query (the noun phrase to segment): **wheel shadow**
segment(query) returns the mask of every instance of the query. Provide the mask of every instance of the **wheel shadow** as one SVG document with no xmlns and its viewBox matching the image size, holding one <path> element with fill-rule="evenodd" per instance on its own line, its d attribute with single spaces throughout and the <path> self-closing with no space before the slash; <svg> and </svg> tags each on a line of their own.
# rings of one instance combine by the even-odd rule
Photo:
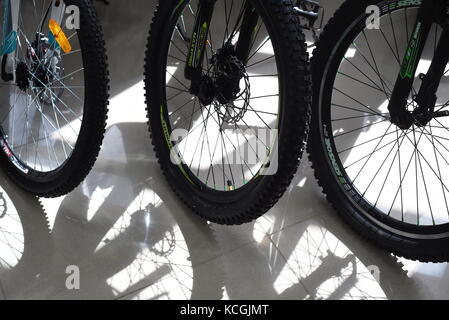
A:
<svg viewBox="0 0 449 320">
<path fill-rule="evenodd" d="M 0 172 L 0 292 L 0 299 L 5 299 L 24 298 L 24 293 L 28 291 L 36 279 L 38 279 L 45 269 L 45 264 L 49 259 L 53 249 L 50 231 L 46 214 L 40 202 L 37 198 L 26 193 L 17 187 L 7 177 L 3 172 Z"/>
<path fill-rule="evenodd" d="M 57 211 L 51 235 L 47 232 L 51 245 L 38 242 L 42 248 L 35 251 L 30 243 L 32 256 L 23 263 L 24 267 L 18 264 L 13 273 L 0 279 L 8 298 L 43 299 L 221 299 L 223 282 L 218 261 L 214 267 L 206 269 L 196 268 L 218 251 L 211 229 L 207 223 L 197 218 L 176 202 L 172 194 L 155 168 L 157 164 L 151 150 L 146 124 L 125 124 L 109 127 L 106 136 L 105 147 L 93 171 L 82 185 L 62 200 Z M 79 289 L 66 286 L 69 275 L 66 271 L 69 266 L 79 269 Z M 43 210 L 26 210 L 30 217 L 37 217 Z M 23 268 L 33 271 L 25 278 Z M 43 251 L 46 257 L 37 261 L 35 256 L 40 257 Z M 15 280 L 20 277 L 24 285 Z M 30 222 L 26 226 L 30 225 L 35 228 L 34 223 Z M 40 267 L 39 272 L 34 269 Z"/>
<path fill-rule="evenodd" d="M 316 183 L 308 163 L 305 159 L 289 191 L 275 208 L 266 215 L 255 222 L 246 226 L 229 229 L 217 228 L 216 233 L 218 241 L 222 244 L 229 240 L 231 233 L 234 238 L 238 235 L 240 243 L 245 244 L 222 257 L 225 273 L 226 291 L 230 299 L 271 299 L 304 300 L 321 299 L 330 300 L 353 299 L 414 299 L 432 296 L 430 292 L 416 279 L 408 277 L 403 264 L 394 256 L 372 245 L 357 235 L 335 215 L 334 211 L 328 204 Z M 292 215 L 296 215 L 297 222 L 293 222 Z"/>
</svg>

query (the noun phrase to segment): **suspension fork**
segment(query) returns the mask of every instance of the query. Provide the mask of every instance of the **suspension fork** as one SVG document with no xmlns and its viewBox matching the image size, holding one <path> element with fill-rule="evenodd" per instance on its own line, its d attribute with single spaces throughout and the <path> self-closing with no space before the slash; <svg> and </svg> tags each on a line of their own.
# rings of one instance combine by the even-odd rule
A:
<svg viewBox="0 0 449 320">
<path fill-rule="evenodd" d="M 396 124 L 400 129 L 408 129 L 414 124 L 421 113 L 433 111 L 436 101 L 436 92 L 448 61 L 449 53 L 449 31 L 447 25 L 447 0 L 423 0 L 422 4 L 419 10 L 417 19 L 408 45 L 400 72 L 396 81 L 388 107 L 392 123 Z M 408 112 L 407 107 L 407 103 L 409 95 L 412 89 L 416 71 L 433 23 L 437 23 L 443 26 L 443 33 L 441 37 L 429 70 L 428 74 L 421 77 L 423 81 L 418 95 L 413 98 L 418 103 L 419 107 L 412 113 Z M 423 122 L 429 121 L 431 119 L 423 120 Z"/>
<path fill-rule="evenodd" d="M 258 13 L 252 5 L 246 0 L 245 6 L 243 10 L 243 15 L 239 38 L 236 45 L 235 52 L 236 57 L 245 65 L 246 65 L 250 54 L 251 46 L 255 39 L 254 39 L 257 34 L 257 25 L 259 17 Z"/>
<path fill-rule="evenodd" d="M 206 46 L 208 43 L 207 39 L 210 27 L 213 11 L 217 0 L 203 0 L 199 2 L 193 34 L 191 38 L 185 71 L 185 78 L 191 81 L 190 93 L 197 95 L 200 89 L 200 84 L 202 76 L 203 64 Z M 236 57 L 245 64 L 249 56 L 252 40 L 253 42 L 259 16 L 254 8 L 246 1 L 241 18 L 241 27 L 238 41 L 235 49 Z"/>
<path fill-rule="evenodd" d="M 191 93 L 196 95 L 198 94 L 202 75 L 202 67 L 205 50 L 207 43 L 207 37 L 209 32 L 210 24 L 216 0 L 201 0 L 199 2 L 194 29 L 191 39 L 185 69 L 185 78 L 191 81 Z"/>
</svg>

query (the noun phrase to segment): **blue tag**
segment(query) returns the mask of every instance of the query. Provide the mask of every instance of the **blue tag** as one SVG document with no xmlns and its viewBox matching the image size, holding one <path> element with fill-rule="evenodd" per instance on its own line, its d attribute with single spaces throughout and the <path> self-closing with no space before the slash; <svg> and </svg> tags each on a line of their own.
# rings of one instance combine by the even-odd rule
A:
<svg viewBox="0 0 449 320">
<path fill-rule="evenodd" d="M 14 31 L 12 31 L 5 37 L 0 53 L 1 51 L 0 56 L 4 56 L 3 55 L 12 53 L 16 50 L 17 42 L 17 33 Z"/>
</svg>

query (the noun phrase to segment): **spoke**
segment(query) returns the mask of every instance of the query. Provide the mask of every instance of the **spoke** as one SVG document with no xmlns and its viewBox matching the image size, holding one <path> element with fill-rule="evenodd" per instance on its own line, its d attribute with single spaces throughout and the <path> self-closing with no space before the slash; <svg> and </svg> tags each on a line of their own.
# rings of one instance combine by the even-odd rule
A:
<svg viewBox="0 0 449 320">
<path fill-rule="evenodd" d="M 418 151 L 416 147 L 415 146 L 415 150 L 412 154 L 410 158 L 403 176 L 400 177 L 399 186 L 395 194 L 395 196 L 392 202 L 392 204 L 387 215 L 390 216 L 395 203 L 401 189 L 402 189 L 402 185 L 405 178 L 407 174 L 414 156 L 416 156 L 416 151 Z M 406 135 L 404 136 L 413 144 L 413 141 Z M 422 136 L 422 133 L 417 141 L 418 145 L 423 135 Z"/>
<path fill-rule="evenodd" d="M 398 153 L 398 164 L 399 174 L 400 188 L 400 194 L 401 212 L 401 219 L 403 223 L 404 221 L 404 209 L 403 203 L 404 205 L 403 196 L 403 191 L 401 178 L 402 176 L 402 169 L 401 150 L 399 144 L 397 149 Z M 416 141 L 415 132 L 413 128 L 413 134 L 415 142 L 416 144 Z M 398 134 L 396 130 L 397 139 L 398 138 Z M 394 206 L 394 201 L 393 204 Z"/>
<path fill-rule="evenodd" d="M 35 76 L 31 74 L 35 79 L 39 81 L 44 88 L 48 90 L 46 92 L 50 92 L 50 98 L 52 99 L 52 103 L 54 107 L 66 122 L 78 138 L 78 133 L 71 125 L 71 123 L 64 115 L 59 109 L 56 105 L 53 104 L 53 97 L 60 101 L 68 110 L 71 110 L 64 101 L 61 100 L 55 93 L 48 89 L 48 87 L 43 83 Z"/>
<path fill-rule="evenodd" d="M 275 56 L 276 55 L 271 55 L 273 56 L 270 56 L 259 61 L 247 66 L 247 70 L 248 69 L 255 66 L 255 65 L 262 64 L 260 63 L 266 62 L 274 58 Z"/>
<path fill-rule="evenodd" d="M 380 116 L 386 118 L 388 118 L 387 117 L 379 113 L 371 113 L 357 109 L 350 107 L 338 104 L 336 104 L 332 103 L 331 106 L 340 108 L 353 111 L 374 116 Z"/>
<path fill-rule="evenodd" d="M 72 72 L 67 75 L 66 75 L 62 78 L 58 79 L 59 82 L 61 82 L 61 81 L 74 75 L 75 74 L 80 73 L 78 72 L 84 71 L 84 67 L 81 68 L 76 70 Z"/>
<path fill-rule="evenodd" d="M 346 73 L 339 71 L 338 70 L 338 74 L 339 74 L 352 80 L 359 83 L 364 85 L 375 90 L 376 91 L 384 93 L 384 91 L 379 88 L 369 84 L 363 81 L 351 76 L 346 74 Z"/>
<path fill-rule="evenodd" d="M 383 92 L 382 88 L 378 86 L 378 84 L 373 81 L 369 76 L 353 63 L 352 62 L 350 59 L 344 58 L 343 57 L 344 61 L 346 61 L 347 62 L 362 75 L 370 82 L 372 83 L 374 87 L 378 89 L 379 91 Z"/>
<path fill-rule="evenodd" d="M 237 152 L 237 149 L 232 141 L 228 136 L 224 130 L 222 131 L 221 131 L 227 139 L 231 144 L 234 150 Z M 240 160 L 242 160 L 249 170 L 253 176 L 255 176 L 248 164 L 241 156 L 239 152 Z M 244 135 L 243 136 L 252 150 L 254 151 L 258 159 L 258 157 L 257 152 L 253 149 L 251 145 Z M 221 125 L 219 121 L 217 121 L 213 116 L 212 118 L 221 129 Z M 260 159 L 257 160 L 260 161 Z"/>
<path fill-rule="evenodd" d="M 425 190 L 426 196 L 430 211 L 433 224 L 435 225 L 435 221 L 431 204 L 428 190 L 426 180 L 422 166 L 421 157 L 420 158 L 419 154 L 415 153 L 415 157 L 417 154 L 418 158 L 418 161 L 420 169 L 420 170 L 424 184 L 424 188 Z M 415 145 L 416 150 L 418 149 L 418 145 Z M 419 223 L 419 215 L 418 217 L 418 225 Z"/>
<path fill-rule="evenodd" d="M 346 170 L 351 167 L 367 158 L 371 155 L 371 153 L 367 155 L 366 155 L 346 166 L 345 167 L 344 169 Z M 394 139 L 383 146 L 377 149 L 374 153 L 376 153 L 382 150 L 392 144 L 396 142 L 397 140 L 398 139 Z"/>
<path fill-rule="evenodd" d="M 189 88 L 184 84 L 176 77 L 171 73 L 167 70 L 166 71 L 167 73 L 180 84 L 184 87 L 185 90 L 189 91 Z"/>
<path fill-rule="evenodd" d="M 372 59 L 374 63 L 375 68 L 375 72 L 377 75 L 379 79 L 383 89 L 383 91 L 387 100 L 390 101 L 389 97 L 386 91 L 386 86 L 381 75 L 379 70 L 378 65 L 374 56 L 373 52 L 366 35 L 365 31 L 363 29 L 363 34 L 366 42 L 368 46 L 369 51 Z M 390 92 L 392 91 L 390 90 L 389 90 Z"/>
<path fill-rule="evenodd" d="M 359 171 L 353 180 L 353 183 L 355 183 L 355 182 L 368 163 L 371 159 L 374 154 L 384 139 L 390 129 L 392 125 L 391 123 L 388 127 L 380 140 L 377 144 L 373 151 L 367 159 L 360 170 Z"/>
<path fill-rule="evenodd" d="M 195 101 L 195 99 L 191 99 L 193 100 L 189 100 L 182 105 L 170 114 L 170 116 L 172 116 L 178 112 L 186 106 L 191 103 Z M 174 98 L 174 97 L 172 98 L 167 100 L 167 102 Z"/>
<path fill-rule="evenodd" d="M 195 110 L 197 103 L 197 98 L 195 98 L 192 106 L 192 110 L 190 120 L 188 132 L 190 132 L 192 128 L 193 124 L 193 115 L 195 114 Z M 184 148 L 183 153 L 185 154 L 188 143 L 188 141 L 189 137 L 187 137 Z M 200 109 L 198 110 L 201 110 L 201 106 Z"/>
<path fill-rule="evenodd" d="M 441 172 L 440 163 L 438 159 L 437 152 L 437 148 L 436 148 L 434 139 L 432 134 L 432 138 L 431 143 L 433 147 L 434 151 L 435 160 L 437 165 L 438 174 L 440 182 L 441 182 L 442 182 L 442 176 Z M 447 200 L 446 193 L 444 189 L 443 184 L 441 183 L 441 186 L 444 199 L 447 212 L 447 213 L 449 217 L 449 208 Z M 432 127 L 429 128 L 431 135 L 432 133 Z"/>
<path fill-rule="evenodd" d="M 267 128 L 271 130 L 272 129 L 264 120 L 259 114 L 258 112 L 257 112 L 252 108 L 250 104 L 248 104 L 248 106 L 257 116 L 263 123 Z"/>
<path fill-rule="evenodd" d="M 399 140 L 398 138 L 395 143 L 390 149 L 387 155 L 379 167 L 374 176 L 363 193 L 362 196 L 365 196 L 371 186 L 385 164 L 388 159 L 398 143 L 400 149 L 400 146 L 404 140 L 405 138 L 403 133 L 400 133 L 402 134 L 398 137 L 403 139 L 401 141 L 399 144 Z M 396 129 L 393 133 L 397 133 L 399 131 Z M 393 159 L 393 163 L 394 162 L 396 155 Z M 383 185 L 384 187 L 385 185 L 385 180 Z M 379 191 L 382 192 L 383 186 L 382 189 Z M 388 178 L 388 173 L 387 176 Z"/>
<path fill-rule="evenodd" d="M 268 77 L 279 77 L 279 74 L 268 74 L 266 75 L 250 75 L 247 77 L 252 78 Z"/>
<path fill-rule="evenodd" d="M 399 52 L 397 38 L 393 22 L 391 15 L 391 12 L 389 12 L 389 16 L 390 22 L 391 27 L 394 40 L 396 52 L 397 59 L 399 60 Z"/>
<path fill-rule="evenodd" d="M 252 110 L 248 110 L 246 111 L 251 112 L 263 114 L 275 116 L 279 116 L 278 115 L 277 113 L 273 113 L 264 111 L 256 110 L 252 108 L 250 109 Z M 239 110 L 243 110 L 245 109 L 236 106 L 232 107 Z"/>
<path fill-rule="evenodd" d="M 241 25 L 243 17 L 244 11 L 244 9 L 246 1 L 242 1 L 242 5 L 240 9 L 239 14 L 237 17 L 237 20 L 234 26 L 232 31 L 229 36 L 227 41 L 230 43 L 233 39 L 235 35 L 240 28 L 238 27 Z"/>
<path fill-rule="evenodd" d="M 269 94 L 271 95 L 267 95 L 252 97 L 250 97 L 249 100 L 253 100 L 258 99 L 274 97 L 279 97 L 279 94 Z M 234 102 L 244 101 L 248 99 L 240 98 L 242 99 L 236 99 Z"/>
<path fill-rule="evenodd" d="M 361 116 L 356 116 L 341 118 L 331 120 L 331 122 L 345 121 L 348 120 L 359 119 L 368 117 L 372 117 L 374 116 L 378 117 L 378 115 L 374 114 L 365 114 Z M 385 116 L 389 114 L 384 114 Z"/>
<path fill-rule="evenodd" d="M 204 119 L 204 115 L 205 114 L 201 113 L 201 116 L 203 120 L 205 133 L 205 136 L 207 140 L 207 145 L 209 153 L 209 157 L 211 156 L 210 153 L 210 148 L 208 135 L 207 130 L 207 125 L 209 121 L 209 119 L 205 121 Z M 200 155 L 197 171 L 197 176 L 199 176 L 199 172 L 201 167 L 202 153 L 203 155 L 204 145 L 204 137 L 203 137 Z M 211 109 L 210 107 L 207 111 L 208 115 L 210 114 L 210 109 Z M 210 158 L 211 163 L 213 162 L 212 158 Z"/>
<path fill-rule="evenodd" d="M 387 121 L 386 119 L 374 123 L 368 124 L 370 125 L 363 126 L 359 128 L 348 131 L 341 134 L 337 135 L 334 136 L 334 139 L 337 138 L 344 136 L 348 134 L 350 134 L 373 126 L 379 124 L 386 122 Z"/>
<path fill-rule="evenodd" d="M 416 149 L 416 152 L 419 153 L 420 158 L 425 162 L 434 175 L 438 178 L 438 174 L 437 174 L 429 163 L 426 158 L 419 149 Z M 442 184 L 445 190 L 449 192 L 449 190 L 445 184 L 441 181 Z M 426 135 L 421 132 L 421 134 L 420 138 Z M 408 136 L 407 138 L 413 145 L 413 143 Z M 419 144 L 420 140 L 419 138 L 417 143 Z"/>
<path fill-rule="evenodd" d="M 341 154 L 343 153 L 354 149 L 358 147 L 363 146 L 367 144 L 382 138 L 393 134 L 397 132 L 393 131 L 392 132 L 385 134 L 387 135 L 382 135 L 364 142 L 351 147 L 345 149 L 337 152 L 339 153 L 337 154 Z"/>
<path fill-rule="evenodd" d="M 390 43 L 387 39 L 385 35 L 385 34 L 381 28 L 379 29 L 386 43 L 394 57 L 400 67 L 400 61 L 399 56 L 396 55 L 393 48 L 392 47 Z"/>
<path fill-rule="evenodd" d="M 168 85 L 166 85 L 166 89 L 167 88 L 171 89 L 176 90 L 183 93 L 191 93 L 187 90 L 184 90 L 179 88 Z"/>
<path fill-rule="evenodd" d="M 265 46 L 266 43 L 267 45 L 268 41 L 272 41 L 270 39 L 270 37 L 266 37 L 268 38 L 264 40 L 258 47 L 255 51 L 255 52 L 250 55 L 247 61 L 248 62 Z"/>
</svg>

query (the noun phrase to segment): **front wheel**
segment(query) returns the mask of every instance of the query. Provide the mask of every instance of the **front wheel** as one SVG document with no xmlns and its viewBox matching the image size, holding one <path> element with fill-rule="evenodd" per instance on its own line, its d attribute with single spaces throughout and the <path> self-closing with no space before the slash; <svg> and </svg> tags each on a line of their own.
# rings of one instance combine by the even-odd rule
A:
<svg viewBox="0 0 449 320">
<path fill-rule="evenodd" d="M 146 57 L 145 79 L 149 121 L 153 144 L 162 169 L 171 186 L 184 202 L 202 217 L 214 222 L 224 224 L 241 224 L 257 218 L 269 210 L 283 194 L 295 174 L 307 135 L 310 109 L 310 87 L 309 64 L 305 41 L 290 1 L 284 0 L 257 1 L 253 0 L 235 2 L 224 0 L 216 1 L 210 24 L 199 24 L 199 30 L 195 27 L 200 4 L 208 1 L 170 0 L 160 2 L 152 25 Z M 189 57 L 202 57 L 197 46 L 192 46 L 192 39 L 204 39 L 206 44 L 196 89 L 186 75 L 186 64 L 193 65 Z M 245 39 L 250 41 L 249 46 L 242 45 Z"/>
<path fill-rule="evenodd" d="M 388 104 L 406 52 L 421 1 L 373 0 L 347 0 L 337 12 L 323 33 L 314 55 L 312 64 L 314 83 L 312 133 L 309 147 L 316 175 L 328 199 L 353 228 L 378 245 L 398 255 L 423 261 L 447 261 L 449 257 L 449 184 L 448 177 L 449 125 L 447 117 L 435 117 L 426 125 L 412 125 L 409 129 L 403 130 L 390 121 Z M 434 24 L 420 61 L 416 61 L 418 68 L 418 74 L 427 72 L 442 30 Z M 442 112 L 448 108 L 447 81 L 443 77 L 438 93 L 437 109 Z M 374 5 L 380 9 L 379 29 L 367 28 L 367 8 Z M 421 79 L 416 76 L 408 102 L 408 111 L 412 112 L 418 107 L 413 97 L 420 88 Z"/>
<path fill-rule="evenodd" d="M 17 47 L 15 51 L 3 56 L 2 73 L 0 88 L 0 164 L 17 184 L 24 189 L 39 196 L 56 197 L 70 192 L 84 179 L 95 162 L 101 146 L 106 123 L 108 92 L 107 62 L 102 32 L 97 20 L 95 11 L 90 0 L 64 0 L 67 9 L 77 7 L 79 11 L 79 25 L 67 23 L 69 15 L 65 15 L 60 25 L 53 19 L 52 0 L 36 0 L 34 1 L 21 1 L 17 32 Z M 13 67 L 9 69 L 4 65 L 8 60 Z"/>
</svg>

